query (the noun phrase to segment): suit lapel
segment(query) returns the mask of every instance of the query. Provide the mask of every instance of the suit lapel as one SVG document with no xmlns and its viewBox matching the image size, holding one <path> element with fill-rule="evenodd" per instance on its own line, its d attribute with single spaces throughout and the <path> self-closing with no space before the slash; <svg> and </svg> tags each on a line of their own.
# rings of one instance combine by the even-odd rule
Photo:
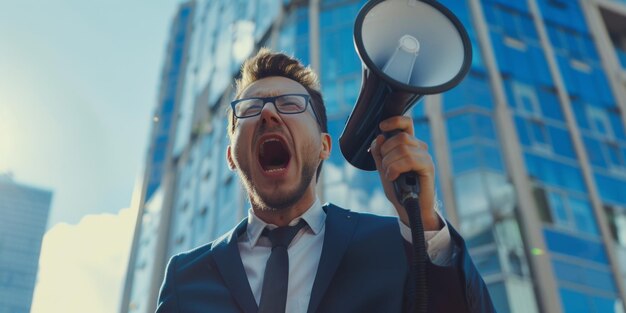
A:
<svg viewBox="0 0 626 313">
<path fill-rule="evenodd" d="M 325 225 L 325 236 L 321 256 L 313 286 L 310 300 L 307 312 L 312 313 L 316 311 L 329 285 L 352 238 L 357 223 L 358 215 L 346 210 L 341 209 L 331 204 L 327 204 L 324 208 L 327 214 Z"/>
<path fill-rule="evenodd" d="M 224 280 L 225 283 L 236 301 L 243 311 L 247 313 L 256 313 L 258 308 L 247 278 L 239 252 L 238 245 L 238 236 L 246 230 L 247 224 L 247 219 L 244 219 L 234 230 L 226 234 L 222 239 L 217 241 L 213 248 L 213 257 L 217 267 Z"/>
</svg>

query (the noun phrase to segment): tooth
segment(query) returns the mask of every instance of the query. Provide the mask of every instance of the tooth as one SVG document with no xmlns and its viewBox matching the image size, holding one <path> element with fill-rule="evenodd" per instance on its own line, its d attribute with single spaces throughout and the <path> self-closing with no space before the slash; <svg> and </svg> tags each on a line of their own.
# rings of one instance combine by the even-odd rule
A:
<svg viewBox="0 0 626 313">
<path fill-rule="evenodd" d="M 269 173 L 279 171 L 282 170 L 283 170 L 286 168 L 278 168 L 274 169 L 270 169 L 265 171 Z"/>
</svg>

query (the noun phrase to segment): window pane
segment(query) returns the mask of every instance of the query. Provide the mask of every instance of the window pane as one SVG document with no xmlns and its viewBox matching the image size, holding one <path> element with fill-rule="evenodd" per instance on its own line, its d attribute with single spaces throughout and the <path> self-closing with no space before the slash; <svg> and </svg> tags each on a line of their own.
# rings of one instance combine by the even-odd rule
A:
<svg viewBox="0 0 626 313">
<path fill-rule="evenodd" d="M 593 210 L 590 204 L 587 200 L 574 198 L 570 198 L 569 203 L 573 214 L 577 229 L 583 232 L 594 235 L 599 235 L 596 222 L 595 215 L 593 214 Z"/>
<path fill-rule="evenodd" d="M 607 291 L 614 294 L 617 291 L 616 286 L 608 267 L 604 270 L 593 269 L 588 267 L 560 260 L 554 260 L 552 263 L 557 278 L 561 281 L 572 283 L 589 288 L 594 288 L 603 291 Z"/>
<path fill-rule="evenodd" d="M 494 305 L 498 313 L 499 312 L 510 312 L 510 310 L 507 292 L 505 284 L 502 281 L 497 283 L 492 283 L 487 286 L 492 299 Z"/>
<path fill-rule="evenodd" d="M 472 254 L 472 258 L 477 268 L 481 275 L 485 276 L 491 274 L 500 273 L 502 270 L 499 258 L 498 257 L 497 251 L 494 247 L 494 250 L 483 252 L 479 254 Z"/>
<path fill-rule="evenodd" d="M 542 122 L 533 121 L 529 123 L 534 143 L 535 144 L 545 145 L 549 144 L 548 137 L 545 127 Z"/>
<path fill-rule="evenodd" d="M 603 264 L 608 264 L 608 259 L 603 246 L 601 243 L 576 237 L 549 229 L 544 229 L 544 234 L 548 248 L 554 252 L 568 255 L 582 259 L 592 261 Z"/>
<path fill-rule="evenodd" d="M 480 171 L 457 176 L 454 183 L 458 210 L 460 215 L 463 216 L 473 215 L 479 213 L 483 213 L 488 211 L 488 201 L 486 195 L 486 191 L 481 176 Z"/>
<path fill-rule="evenodd" d="M 563 305 L 564 312 L 571 313 L 586 313 L 593 312 L 588 301 L 587 297 L 583 294 L 569 289 L 561 288 L 560 291 L 561 300 Z"/>
<path fill-rule="evenodd" d="M 566 210 L 562 195 L 559 193 L 553 192 L 549 192 L 548 195 L 550 206 L 554 221 L 555 224 L 569 229 L 570 225 L 569 218 Z"/>
<path fill-rule="evenodd" d="M 447 122 L 448 128 L 448 133 L 449 139 L 451 143 L 464 139 L 469 138 L 474 135 L 472 132 L 473 129 L 471 124 L 470 115 L 468 114 L 464 114 L 449 118 Z"/>
<path fill-rule="evenodd" d="M 583 138 L 586 150 L 592 164 L 599 167 L 606 168 L 607 165 L 605 161 L 600 142 L 595 139 L 585 136 Z"/>
<path fill-rule="evenodd" d="M 576 154 L 575 154 L 570 135 L 567 131 L 562 129 L 553 127 L 549 127 L 550 136 L 552 141 L 554 152 L 560 155 L 568 157 L 574 159 L 576 158 Z"/>
</svg>

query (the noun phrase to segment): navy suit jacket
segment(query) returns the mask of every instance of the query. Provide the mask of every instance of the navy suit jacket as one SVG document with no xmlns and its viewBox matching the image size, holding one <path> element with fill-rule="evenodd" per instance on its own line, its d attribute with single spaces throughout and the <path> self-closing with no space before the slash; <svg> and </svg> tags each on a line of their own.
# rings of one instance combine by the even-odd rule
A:
<svg viewBox="0 0 626 313">
<path fill-rule="evenodd" d="M 331 204 L 323 206 L 327 214 L 325 236 L 319 264 L 315 278 L 308 308 L 308 313 L 336 312 L 340 313 L 359 312 L 406 312 L 408 302 L 404 291 L 409 281 L 409 268 L 407 256 L 407 245 L 400 233 L 397 218 L 347 211 Z M 246 229 L 247 219 L 232 230 L 211 243 L 172 257 L 167 267 L 166 274 L 159 296 L 157 313 L 167 313 L 217 312 L 224 313 L 256 313 L 258 309 L 240 257 L 237 243 L 239 237 Z M 458 233 L 449 225 L 452 241 L 457 251 L 453 256 L 453 266 L 442 267 L 427 263 L 429 312 L 495 312 L 486 287 L 467 253 L 464 242 Z"/>
</svg>

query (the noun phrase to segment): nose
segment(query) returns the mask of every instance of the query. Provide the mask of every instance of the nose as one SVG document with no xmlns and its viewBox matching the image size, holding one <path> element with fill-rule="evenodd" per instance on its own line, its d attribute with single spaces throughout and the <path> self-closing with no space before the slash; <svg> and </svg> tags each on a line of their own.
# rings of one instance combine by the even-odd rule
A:
<svg viewBox="0 0 626 313">
<path fill-rule="evenodd" d="M 265 124 L 279 124 L 281 120 L 275 106 L 270 102 L 266 102 L 261 112 L 260 117 L 262 123 Z"/>
</svg>

